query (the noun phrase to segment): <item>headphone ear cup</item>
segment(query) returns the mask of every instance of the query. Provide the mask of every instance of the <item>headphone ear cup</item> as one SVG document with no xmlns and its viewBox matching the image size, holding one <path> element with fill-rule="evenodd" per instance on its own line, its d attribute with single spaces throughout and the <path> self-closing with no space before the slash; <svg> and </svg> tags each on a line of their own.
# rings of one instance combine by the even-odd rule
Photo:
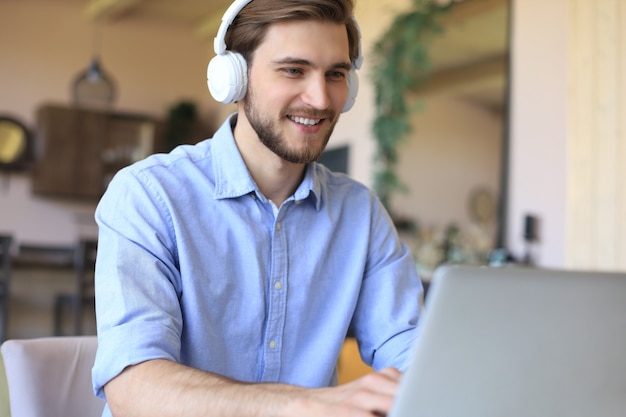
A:
<svg viewBox="0 0 626 417">
<path fill-rule="evenodd" d="M 209 91 L 215 100 L 222 103 L 230 103 L 238 101 L 244 98 L 246 94 L 248 81 L 247 69 L 247 65 L 245 60 L 241 54 L 225 50 L 224 54 L 216 55 L 209 63 L 207 70 L 207 83 Z"/>
<path fill-rule="evenodd" d="M 353 67 L 348 73 L 347 79 L 348 91 L 348 96 L 345 104 L 342 110 L 342 113 L 350 110 L 355 102 L 359 87 L 359 83 L 358 76 L 355 69 Z"/>
</svg>

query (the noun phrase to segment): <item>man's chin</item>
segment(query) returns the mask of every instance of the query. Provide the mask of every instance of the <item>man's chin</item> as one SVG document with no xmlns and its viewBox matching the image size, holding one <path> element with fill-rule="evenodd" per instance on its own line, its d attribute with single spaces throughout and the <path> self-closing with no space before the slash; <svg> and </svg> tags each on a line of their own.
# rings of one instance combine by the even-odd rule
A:
<svg viewBox="0 0 626 417">
<path fill-rule="evenodd" d="M 288 162 L 296 164 L 306 164 L 314 162 L 318 159 L 321 154 L 317 153 L 313 154 L 297 153 L 299 154 L 293 153 L 287 154 L 278 154 L 282 159 Z"/>
</svg>

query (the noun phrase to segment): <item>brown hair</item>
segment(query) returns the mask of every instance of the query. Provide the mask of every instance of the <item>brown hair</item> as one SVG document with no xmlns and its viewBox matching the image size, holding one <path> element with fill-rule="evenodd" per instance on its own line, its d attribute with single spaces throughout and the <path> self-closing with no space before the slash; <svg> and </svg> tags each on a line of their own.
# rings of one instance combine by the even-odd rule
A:
<svg viewBox="0 0 626 417">
<path fill-rule="evenodd" d="M 353 63 L 358 56 L 359 40 L 359 34 L 357 25 L 353 18 L 354 0 L 253 0 L 241 10 L 228 29 L 225 38 L 227 49 L 241 54 L 249 64 L 256 49 L 263 40 L 269 25 L 282 21 L 311 20 L 340 23 L 345 24 L 348 36 L 350 58 Z"/>
</svg>

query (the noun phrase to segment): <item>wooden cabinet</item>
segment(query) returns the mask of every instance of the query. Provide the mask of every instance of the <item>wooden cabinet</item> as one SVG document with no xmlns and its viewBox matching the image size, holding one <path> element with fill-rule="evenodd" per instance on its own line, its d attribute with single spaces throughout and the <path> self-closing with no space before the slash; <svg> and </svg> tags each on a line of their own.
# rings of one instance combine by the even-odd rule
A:
<svg viewBox="0 0 626 417">
<path fill-rule="evenodd" d="M 37 115 L 37 132 L 35 142 L 35 161 L 32 172 L 33 180 L 33 193 L 41 195 L 96 200 L 100 198 L 110 180 L 119 169 L 156 152 L 164 152 L 164 122 L 142 115 L 110 112 L 52 105 L 47 105 L 40 108 Z"/>
</svg>

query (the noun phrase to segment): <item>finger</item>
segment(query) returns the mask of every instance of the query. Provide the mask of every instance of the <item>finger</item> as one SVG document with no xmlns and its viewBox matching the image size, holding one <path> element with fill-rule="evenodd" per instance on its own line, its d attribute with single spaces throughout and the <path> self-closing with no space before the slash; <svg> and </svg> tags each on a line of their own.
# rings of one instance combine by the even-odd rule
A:
<svg viewBox="0 0 626 417">
<path fill-rule="evenodd" d="M 363 377 L 362 383 L 368 390 L 387 395 L 395 395 L 401 378 L 401 374 L 397 369 L 391 368 L 387 368 L 380 371 L 372 373 Z"/>
<path fill-rule="evenodd" d="M 401 380 L 403 374 L 396 368 L 390 367 L 381 370 L 379 373 L 386 376 L 395 381 L 398 382 Z"/>
<path fill-rule="evenodd" d="M 350 398 L 347 403 L 362 411 L 372 414 L 379 415 L 385 415 L 391 410 L 395 396 L 377 391 L 373 391 L 365 390 L 367 391 L 362 391 Z"/>
<path fill-rule="evenodd" d="M 363 410 L 384 415 L 389 412 L 395 398 L 399 384 L 401 373 L 391 367 L 365 376 L 359 382 L 357 391 L 353 395 L 349 402 Z"/>
</svg>

